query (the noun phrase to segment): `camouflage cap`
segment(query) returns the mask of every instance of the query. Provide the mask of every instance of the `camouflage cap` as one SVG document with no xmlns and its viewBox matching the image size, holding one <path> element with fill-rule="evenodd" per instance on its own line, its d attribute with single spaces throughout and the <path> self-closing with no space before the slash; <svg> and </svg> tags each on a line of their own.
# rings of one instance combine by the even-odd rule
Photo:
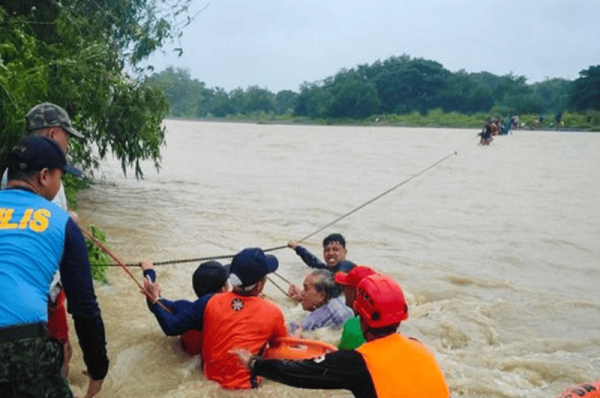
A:
<svg viewBox="0 0 600 398">
<path fill-rule="evenodd" d="M 51 103 L 42 103 L 32 108 L 26 115 L 26 130 L 29 132 L 47 127 L 57 126 L 61 127 L 70 134 L 78 138 L 83 138 L 83 134 L 73 128 L 69 116 L 65 110 L 59 106 Z"/>
</svg>

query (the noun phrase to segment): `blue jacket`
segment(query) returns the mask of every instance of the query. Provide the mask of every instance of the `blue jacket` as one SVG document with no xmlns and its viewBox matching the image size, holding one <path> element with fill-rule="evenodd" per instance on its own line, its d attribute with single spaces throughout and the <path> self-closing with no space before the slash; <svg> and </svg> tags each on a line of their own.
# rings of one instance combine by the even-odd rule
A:
<svg viewBox="0 0 600 398">
<path fill-rule="evenodd" d="M 20 188 L 10 188 L 0 192 L 0 328 L 31 323 L 46 323 L 48 318 L 48 292 L 53 275 L 60 269 L 62 283 L 67 298 L 68 312 L 72 314 L 75 327 L 88 371 L 91 377 L 96 380 L 103 379 L 107 373 L 108 367 L 104 327 L 94 290 L 87 250 L 83 236 L 77 225 L 64 210 L 31 191 Z"/>
<path fill-rule="evenodd" d="M 181 300 L 173 301 L 162 298 L 159 301 L 168 308 L 171 312 L 167 311 L 157 304 L 152 303 L 147 300 L 148 307 L 152 311 L 164 333 L 169 336 L 175 336 L 180 335 L 191 329 L 196 329 L 201 331 L 203 328 L 203 316 L 207 301 L 215 294 L 210 293 L 202 296 L 193 302 L 185 300 Z M 156 272 L 151 269 L 144 271 L 144 277 L 149 277 L 154 283 L 156 279 Z"/>
</svg>

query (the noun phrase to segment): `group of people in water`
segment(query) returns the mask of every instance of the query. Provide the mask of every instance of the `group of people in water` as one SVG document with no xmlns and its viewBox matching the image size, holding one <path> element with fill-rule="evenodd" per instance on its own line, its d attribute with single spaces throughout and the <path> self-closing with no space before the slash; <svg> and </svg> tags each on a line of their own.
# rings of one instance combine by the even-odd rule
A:
<svg viewBox="0 0 600 398">
<path fill-rule="evenodd" d="M 505 135 L 512 134 L 512 130 L 519 127 L 519 115 L 513 115 L 505 121 L 503 119 L 490 117 L 486 122 L 483 127 L 482 131 L 478 134 L 480 137 L 480 145 L 489 145 L 493 141 L 493 137 L 497 135 Z"/>
<path fill-rule="evenodd" d="M 297 387 L 350 390 L 358 397 L 393 397 L 401 390 L 404 397 L 422 396 L 448 398 L 450 394 L 444 376 L 433 355 L 423 343 L 403 336 L 396 331 L 408 315 L 408 306 L 401 288 L 394 279 L 367 266 L 358 265 L 346 260 L 346 243 L 342 234 L 334 233 L 323 240 L 323 262 L 303 247 L 292 241 L 287 244 L 314 270 L 307 275 L 302 286 L 290 285 L 288 295 L 310 313 L 300 322 L 286 323 L 282 311 L 262 295 L 269 274 L 278 270 L 278 259 L 258 248 L 246 248 L 235 255 L 230 264 L 224 266 L 213 261 L 200 264 L 192 276 L 192 284 L 198 299 L 194 301 L 164 299 L 160 295 L 161 289 L 151 262 L 145 260 L 141 264 L 144 276 L 142 292 L 147 299 L 148 306 L 165 334 L 171 336 L 180 335 L 184 349 L 192 355 L 200 355 L 204 376 L 227 389 L 246 389 L 259 387 L 261 377 Z M 337 351 L 316 358 L 293 361 L 285 358 L 262 358 L 262 353 L 279 339 L 290 336 L 301 336 L 301 332 L 324 327 L 343 329 Z"/>
<path fill-rule="evenodd" d="M 292 240 L 288 244 L 313 271 L 306 276 L 302 286 L 290 285 L 287 295 L 309 313 L 301 321 L 287 322 L 281 309 L 262 295 L 268 275 L 277 272 L 280 260 L 256 247 L 244 248 L 226 265 L 213 261 L 200 264 L 191 277 L 196 300 L 170 300 L 161 296 L 161 289 L 152 262 L 145 260 L 140 263 L 144 279 L 141 289 L 149 309 L 166 335 L 180 336 L 185 350 L 201 357 L 203 375 L 226 389 L 257 389 L 263 378 L 301 388 L 350 390 L 356 397 L 372 398 L 407 397 L 449 398 L 450 394 L 444 375 L 433 354 L 423 343 L 400 333 L 399 328 L 409 315 L 409 307 L 401 287 L 393 278 L 365 265 L 358 265 L 346 260 L 347 251 L 345 238 L 336 232 L 323 240 L 323 261 Z M 66 157 L 71 139 L 84 136 L 72 126 L 68 113 L 56 104 L 44 103 L 33 107 L 25 117 L 27 135 L 11 151 L 6 162 L 8 166 L 0 196 L 0 397 L 68 398 L 74 396 L 67 381 L 71 348 L 65 305 L 67 301 L 89 378 L 84 398 L 91 398 L 100 392 L 109 369 L 109 361 L 103 320 L 95 294 L 86 244 L 75 214 L 67 211 L 62 178 L 66 172 L 81 177 L 81 170 L 69 165 Z M 268 358 L 262 354 L 280 339 L 324 327 L 342 329 L 338 348 L 317 357 L 304 359 Z M 577 392 L 596 392 L 598 385 L 593 382 Z"/>
</svg>

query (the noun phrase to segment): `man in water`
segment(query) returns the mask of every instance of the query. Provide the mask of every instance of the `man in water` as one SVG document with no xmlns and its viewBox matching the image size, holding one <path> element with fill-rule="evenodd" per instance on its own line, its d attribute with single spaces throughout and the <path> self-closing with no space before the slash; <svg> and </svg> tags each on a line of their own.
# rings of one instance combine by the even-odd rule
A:
<svg viewBox="0 0 600 398">
<path fill-rule="evenodd" d="M 202 350 L 204 375 L 210 380 L 216 381 L 223 387 L 229 389 L 249 389 L 258 387 L 259 379 L 250 374 L 228 351 L 235 348 L 244 348 L 257 355 L 268 343 L 287 335 L 283 313 L 276 305 L 260 297 L 266 282 L 268 274 L 274 272 L 278 267 L 278 261 L 275 256 L 267 255 L 259 248 L 247 248 L 235 255 L 231 262 L 229 283 L 234 287 L 231 292 L 215 294 L 206 300 L 201 299 L 196 302 L 193 317 L 190 313 L 188 322 L 203 332 Z M 152 303 L 151 310 L 162 325 L 177 316 L 165 310 L 157 304 L 160 294 L 160 286 L 145 278 L 143 292 Z M 171 329 L 179 334 L 190 328 Z"/>
<path fill-rule="evenodd" d="M 294 250 L 309 267 L 320 269 L 327 269 L 333 272 L 344 271 L 348 271 L 354 264 L 346 260 L 347 251 L 345 238 L 340 233 L 334 233 L 327 236 L 323 241 L 323 257 L 325 261 L 324 263 L 302 246 L 298 245 L 295 241 L 290 241 L 287 246 Z M 300 302 L 302 289 L 295 284 L 291 284 L 288 290 L 288 296 L 295 301 Z"/>
<path fill-rule="evenodd" d="M 341 292 L 339 288 L 334 282 L 333 275 L 330 271 L 320 269 L 311 272 L 304 280 L 301 302 L 303 309 L 310 312 L 299 324 L 294 322 L 290 324 L 291 331 L 294 336 L 299 337 L 303 331 L 310 331 L 325 327 L 330 327 L 339 328 L 353 315 L 352 310 L 346 306 L 339 296 Z"/>
<path fill-rule="evenodd" d="M 206 303 L 214 294 L 228 291 L 229 286 L 227 281 L 229 276 L 229 267 L 225 267 L 215 260 L 199 264 L 192 277 L 192 287 L 198 299 L 193 302 L 186 300 L 179 300 L 173 301 L 163 298 L 158 299 L 170 312 L 157 311 L 161 306 L 154 307 L 151 301 L 148 302 L 150 310 L 154 313 L 164 333 L 169 336 L 181 335 L 183 349 L 191 355 L 201 355 L 202 335 L 202 322 L 204 307 Z M 160 297 L 160 288 L 156 282 L 156 274 L 152 263 L 146 259 L 140 263 L 146 282 L 148 294 L 147 299 Z"/>
<path fill-rule="evenodd" d="M 432 353 L 420 342 L 397 333 L 400 323 L 408 317 L 408 310 L 402 290 L 391 277 L 380 275 L 372 275 L 363 279 L 358 286 L 354 309 L 360 316 L 361 327 L 367 342 L 355 350 L 339 350 L 314 359 L 297 361 L 270 359 L 263 359 L 243 349 L 231 350 L 253 375 L 257 375 L 292 386 L 311 389 L 348 389 L 358 398 L 389 398 L 402 396 L 408 398 L 449 398 L 450 394 L 445 378 Z"/>
<path fill-rule="evenodd" d="M 58 143 L 47 137 L 31 136 L 19 142 L 10 154 L 8 161 L 8 188 L 0 192 L 0 310 L 0 397 L 25 396 L 73 397 L 68 383 L 61 371 L 63 360 L 63 346 L 59 341 L 49 337 L 46 325 L 48 318 L 48 293 L 54 274 L 60 269 L 63 285 L 90 379 L 86 397 L 91 398 L 100 391 L 109 366 L 106 348 L 104 325 L 94 291 L 86 244 L 79 227 L 68 214 L 50 201 L 58 192 L 64 172 L 80 175 L 80 171 L 67 164 L 65 155 Z"/>
</svg>

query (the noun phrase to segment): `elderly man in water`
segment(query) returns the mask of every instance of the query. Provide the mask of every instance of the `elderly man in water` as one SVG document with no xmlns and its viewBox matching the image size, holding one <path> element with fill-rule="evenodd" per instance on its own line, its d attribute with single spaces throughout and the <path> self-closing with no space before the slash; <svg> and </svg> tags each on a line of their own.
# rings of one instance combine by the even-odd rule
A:
<svg viewBox="0 0 600 398">
<path fill-rule="evenodd" d="M 303 290 L 301 296 L 301 302 L 303 309 L 310 312 L 300 323 L 290 322 L 290 328 L 292 335 L 299 337 L 303 331 L 311 331 L 319 328 L 328 327 L 339 328 L 354 315 L 351 309 L 345 305 L 340 297 L 341 289 L 334 281 L 332 272 L 327 270 L 319 269 L 312 272 L 306 276 L 303 285 Z"/>
</svg>

